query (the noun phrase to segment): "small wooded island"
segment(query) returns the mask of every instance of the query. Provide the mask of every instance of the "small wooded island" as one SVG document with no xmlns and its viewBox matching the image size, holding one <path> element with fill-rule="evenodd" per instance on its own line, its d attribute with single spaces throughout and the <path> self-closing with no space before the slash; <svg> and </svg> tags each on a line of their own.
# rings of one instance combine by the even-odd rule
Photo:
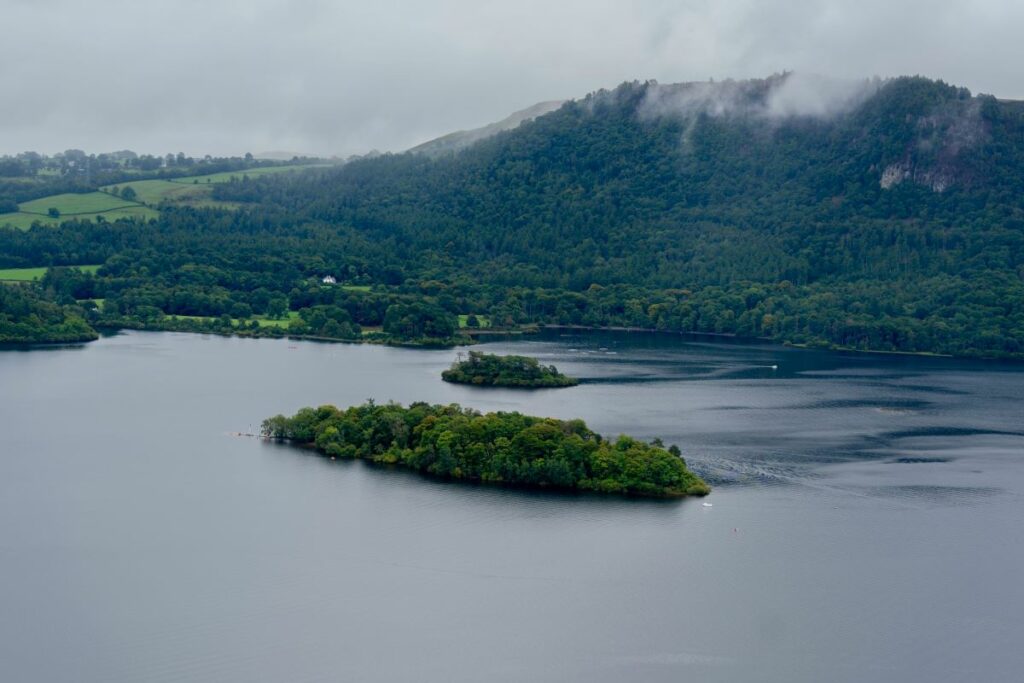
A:
<svg viewBox="0 0 1024 683">
<path fill-rule="evenodd" d="M 440 477 L 476 482 L 662 497 L 709 494 L 711 487 L 688 469 L 676 446 L 666 449 L 622 435 L 611 441 L 588 429 L 581 419 L 567 421 L 502 412 L 485 414 L 457 405 L 433 405 L 415 402 L 407 408 L 395 403 L 381 404 L 371 402 L 341 410 L 333 406 L 300 409 L 294 417 L 276 416 L 263 421 L 260 432 L 264 437 L 308 444 L 327 456 L 342 458 L 362 458 L 378 463 L 399 465 Z"/>
<path fill-rule="evenodd" d="M 462 353 L 449 369 L 442 372 L 442 380 L 450 382 L 483 386 L 532 388 L 573 386 L 579 383 L 578 379 L 561 374 L 553 365 L 547 366 L 540 364 L 536 359 L 524 356 L 511 355 L 503 356 L 470 351 L 467 358 L 462 360 Z"/>
</svg>

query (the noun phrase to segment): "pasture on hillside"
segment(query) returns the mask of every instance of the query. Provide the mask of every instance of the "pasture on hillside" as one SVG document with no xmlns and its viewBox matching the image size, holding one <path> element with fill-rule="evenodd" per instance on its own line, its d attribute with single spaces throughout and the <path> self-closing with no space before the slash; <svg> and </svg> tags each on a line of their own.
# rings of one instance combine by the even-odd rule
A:
<svg viewBox="0 0 1024 683">
<path fill-rule="evenodd" d="M 0 225 L 9 225 L 22 229 L 28 229 L 35 222 L 52 225 L 72 219 L 94 219 L 100 216 L 111 222 L 124 217 L 133 217 L 152 218 L 158 215 L 155 211 L 136 202 L 128 201 L 103 192 L 90 192 L 81 194 L 69 193 L 49 196 L 19 204 L 19 212 L 0 215 Z M 55 217 L 49 214 L 51 207 L 59 212 L 59 216 Z"/>
<path fill-rule="evenodd" d="M 165 201 L 194 205 L 192 206 L 212 204 L 211 193 L 211 188 L 210 184 L 198 185 L 180 183 L 172 180 L 152 179 L 111 185 L 100 188 L 104 192 L 114 194 L 118 193 L 129 187 L 136 193 L 136 201 L 154 207 Z"/>
<path fill-rule="evenodd" d="M 41 279 L 45 274 L 49 267 L 42 267 L 23 268 L 5 269 L 0 269 L 0 281 L 24 282 L 28 282 Z M 74 267 L 88 273 L 94 273 L 99 269 L 100 265 L 82 265 Z"/>
<path fill-rule="evenodd" d="M 36 223 L 52 225 L 73 219 L 94 219 L 100 216 L 109 221 L 127 217 L 154 218 L 160 216 L 154 207 L 165 201 L 179 203 L 197 207 L 238 208 L 236 203 L 219 201 L 212 199 L 212 185 L 230 182 L 233 178 L 254 177 L 300 171 L 313 168 L 327 168 L 330 163 L 260 167 L 243 170 L 177 178 L 130 181 L 101 187 L 99 191 L 79 194 L 70 193 L 49 196 L 19 204 L 19 212 L 0 215 L 0 226 L 11 226 L 24 230 Z M 135 193 L 135 200 L 124 200 L 119 193 L 129 186 Z M 60 213 L 56 218 L 49 214 L 51 207 Z"/>
<path fill-rule="evenodd" d="M 287 172 L 294 172 L 314 167 L 310 165 L 292 165 L 288 166 L 263 167 L 244 170 L 178 178 L 132 181 L 101 187 L 102 192 L 118 195 L 125 187 L 130 187 L 136 193 L 136 201 L 154 207 L 165 201 L 203 207 L 236 208 L 237 204 L 212 200 L 212 185 L 230 182 L 233 178 L 256 177 Z"/>
<path fill-rule="evenodd" d="M 182 177 L 173 179 L 169 182 L 188 185 L 203 184 L 212 184 L 230 182 L 232 178 L 240 179 L 245 176 L 252 178 L 281 173 L 295 172 L 310 169 L 329 167 L 333 164 L 302 164 L 294 165 L 260 167 L 237 171 L 230 171 L 200 176 Z"/>
<path fill-rule="evenodd" d="M 128 201 L 102 192 L 90 192 L 82 194 L 69 193 L 49 196 L 23 203 L 19 205 L 19 212 L 47 216 L 50 208 L 56 208 L 60 213 L 61 217 L 71 217 L 86 214 L 95 214 L 110 210 L 138 206 L 137 202 Z"/>
</svg>

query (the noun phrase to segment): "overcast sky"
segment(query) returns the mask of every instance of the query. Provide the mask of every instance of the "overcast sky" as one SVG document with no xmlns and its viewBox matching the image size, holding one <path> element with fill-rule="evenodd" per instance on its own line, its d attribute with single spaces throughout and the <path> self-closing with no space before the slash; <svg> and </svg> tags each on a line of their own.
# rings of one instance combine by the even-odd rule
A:
<svg viewBox="0 0 1024 683">
<path fill-rule="evenodd" d="M 785 69 L 846 77 L 922 74 L 1006 98 L 1024 98 L 1024 2 L 1013 0 L 517 0 L 370 1 L 317 0 L 0 0 L 0 25 L 4 26 L 0 67 L 0 153 L 34 150 L 50 153 L 73 147 L 95 152 L 128 148 L 148 153 L 229 154 L 275 150 L 344 155 L 376 149 L 400 150 L 449 131 L 483 125 L 538 101 L 571 98 L 628 80 L 653 78 L 663 82 L 764 76 Z"/>
</svg>

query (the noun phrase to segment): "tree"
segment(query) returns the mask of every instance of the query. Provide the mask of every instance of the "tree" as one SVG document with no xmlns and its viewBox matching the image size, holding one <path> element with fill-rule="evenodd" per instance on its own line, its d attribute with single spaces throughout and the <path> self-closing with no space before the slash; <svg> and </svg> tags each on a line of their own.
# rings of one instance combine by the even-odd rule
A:
<svg viewBox="0 0 1024 683">
<path fill-rule="evenodd" d="M 383 324 L 384 332 L 405 339 L 417 339 L 421 338 L 444 339 L 452 337 L 458 329 L 458 323 L 456 318 L 439 306 L 423 302 L 399 303 L 390 305 L 385 314 Z"/>
<path fill-rule="evenodd" d="M 50 207 L 47 211 L 48 215 L 53 218 L 59 218 L 61 214 L 59 210 L 55 207 Z"/>
<path fill-rule="evenodd" d="M 288 301 L 283 297 L 272 297 L 267 304 L 267 317 L 274 319 L 278 319 L 282 318 L 287 314 L 288 308 Z"/>
<path fill-rule="evenodd" d="M 121 198 L 128 201 L 135 201 L 137 196 L 136 191 L 130 186 L 125 186 L 121 191 Z"/>
</svg>

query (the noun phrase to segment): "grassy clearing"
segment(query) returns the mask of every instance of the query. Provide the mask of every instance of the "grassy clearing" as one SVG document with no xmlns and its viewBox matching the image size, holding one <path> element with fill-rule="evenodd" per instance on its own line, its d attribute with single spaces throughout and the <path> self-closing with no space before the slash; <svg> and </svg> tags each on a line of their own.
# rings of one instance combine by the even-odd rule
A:
<svg viewBox="0 0 1024 683">
<path fill-rule="evenodd" d="M 271 319 L 264 316 L 255 316 L 251 318 L 233 318 L 232 322 L 235 326 L 246 325 L 255 320 L 261 327 L 287 328 L 291 321 L 299 316 L 298 312 L 293 311 L 289 311 L 286 317 L 281 319 Z M 203 316 L 177 315 L 168 315 L 167 317 L 171 319 L 175 319 L 205 321 L 212 321 L 219 320 L 219 317 Z"/>
<path fill-rule="evenodd" d="M 146 180 L 102 187 L 102 190 L 108 192 L 130 186 L 136 193 L 137 200 L 151 207 L 156 206 L 165 201 L 173 203 L 177 203 L 199 208 L 220 208 L 233 209 L 238 208 L 237 203 L 220 201 L 212 199 L 212 184 L 185 184 L 181 182 L 169 180 Z"/>
<path fill-rule="evenodd" d="M 287 328 L 292 320 L 300 317 L 297 311 L 289 311 L 284 319 L 271 319 L 264 316 L 254 316 L 253 320 L 256 320 L 260 327 L 268 327 Z M 246 319 L 240 322 L 248 322 Z"/>
<path fill-rule="evenodd" d="M 19 212 L 0 215 L 0 226 L 10 226 L 27 231 L 34 223 L 53 225 L 74 219 L 94 219 L 102 215 L 108 222 L 127 217 L 156 218 L 160 214 L 152 207 L 168 201 L 199 207 L 234 209 L 239 208 L 236 203 L 212 200 L 212 184 L 231 182 L 231 178 L 255 177 L 327 167 L 331 164 L 310 164 L 266 167 L 165 180 L 161 179 L 129 181 L 103 187 L 100 191 L 82 194 L 67 194 L 53 195 L 21 204 Z M 113 189 L 128 187 L 135 191 L 137 201 L 128 201 L 110 193 Z M 61 215 L 57 219 L 48 215 L 49 208 L 56 208 Z M 362 286 L 349 286 L 353 289 L 363 290 Z"/>
<path fill-rule="evenodd" d="M 115 197 L 103 192 L 93 192 L 82 194 L 70 194 L 53 195 L 20 204 L 18 213 L 33 213 L 47 216 L 50 208 L 56 208 L 60 213 L 62 217 L 71 217 L 82 214 L 96 214 L 112 210 L 137 206 L 137 203 L 128 201 Z"/>
<path fill-rule="evenodd" d="M 102 216 L 109 221 L 115 221 L 120 218 L 135 217 L 146 219 L 153 219 L 159 217 L 159 212 L 151 208 L 143 206 L 131 206 L 126 208 L 117 209 L 96 214 L 96 216 Z M 82 218 L 87 218 L 87 215 Z"/>
<path fill-rule="evenodd" d="M 479 323 L 478 329 L 487 328 L 491 326 L 491 322 L 487 316 L 477 315 L 476 317 Z M 458 323 L 460 328 L 466 328 L 469 314 L 460 314 L 458 317 Z"/>
<path fill-rule="evenodd" d="M 23 230 L 27 230 L 35 223 L 40 223 L 46 225 L 54 225 L 58 222 L 51 218 L 32 214 L 22 213 L 13 213 L 0 215 L 0 226 L 8 226 Z"/>
<path fill-rule="evenodd" d="M 193 195 L 209 196 L 209 189 L 189 186 L 167 180 L 142 180 L 101 187 L 104 192 L 110 192 L 115 188 L 122 189 L 130 186 L 136 193 L 137 201 L 146 204 L 155 205 L 165 200 L 183 199 Z"/>
<path fill-rule="evenodd" d="M 32 268 L 8 269 L 0 269 L 0 281 L 6 281 L 27 282 L 41 279 L 45 274 L 49 267 L 34 267 Z M 95 273 L 98 269 L 100 265 L 75 266 L 84 272 Z"/>
<path fill-rule="evenodd" d="M 93 299 L 78 299 L 75 301 L 79 304 L 84 304 L 91 301 L 96 304 L 97 308 L 102 311 L 104 309 L 106 298 L 95 298 Z"/>
<path fill-rule="evenodd" d="M 341 289 L 348 291 L 369 292 L 373 287 L 369 285 L 340 285 Z"/>
<path fill-rule="evenodd" d="M 176 314 L 174 315 L 167 315 L 166 318 L 174 320 L 186 320 L 209 321 L 217 320 L 217 317 L 209 316 L 200 316 L 188 315 Z"/>
<path fill-rule="evenodd" d="M 0 225 L 7 225 L 24 230 L 29 228 L 35 223 L 53 225 L 75 219 L 95 219 L 100 216 L 109 221 L 114 221 L 120 218 L 129 217 L 153 218 L 159 215 L 154 210 L 134 202 L 129 202 L 102 192 L 53 195 L 21 204 L 19 212 L 0 215 Z M 48 212 L 51 207 L 61 212 L 58 218 L 51 217 Z"/>
<path fill-rule="evenodd" d="M 130 186 L 136 193 L 137 201 L 153 207 L 165 201 L 187 204 L 199 207 L 235 208 L 234 203 L 220 202 L 212 199 L 212 185 L 229 182 L 232 178 L 253 177 L 296 171 L 313 167 L 309 165 L 286 166 L 270 167 L 168 179 L 159 179 L 124 182 L 100 188 L 106 193 L 112 192 L 115 188 L 122 189 Z"/>
<path fill-rule="evenodd" d="M 40 267 L 38 268 L 6 269 L 0 270 L 0 280 L 6 281 L 26 282 L 41 279 L 47 271 L 47 267 Z"/>
<path fill-rule="evenodd" d="M 262 167 L 238 171 L 232 171 L 199 176 L 192 176 L 173 179 L 168 181 L 180 185 L 193 185 L 212 184 L 230 182 L 232 178 L 240 179 L 245 176 L 252 178 L 268 175 L 306 170 L 308 169 L 329 167 L 331 164 L 312 164 L 308 165 L 295 165 Z"/>
</svg>

